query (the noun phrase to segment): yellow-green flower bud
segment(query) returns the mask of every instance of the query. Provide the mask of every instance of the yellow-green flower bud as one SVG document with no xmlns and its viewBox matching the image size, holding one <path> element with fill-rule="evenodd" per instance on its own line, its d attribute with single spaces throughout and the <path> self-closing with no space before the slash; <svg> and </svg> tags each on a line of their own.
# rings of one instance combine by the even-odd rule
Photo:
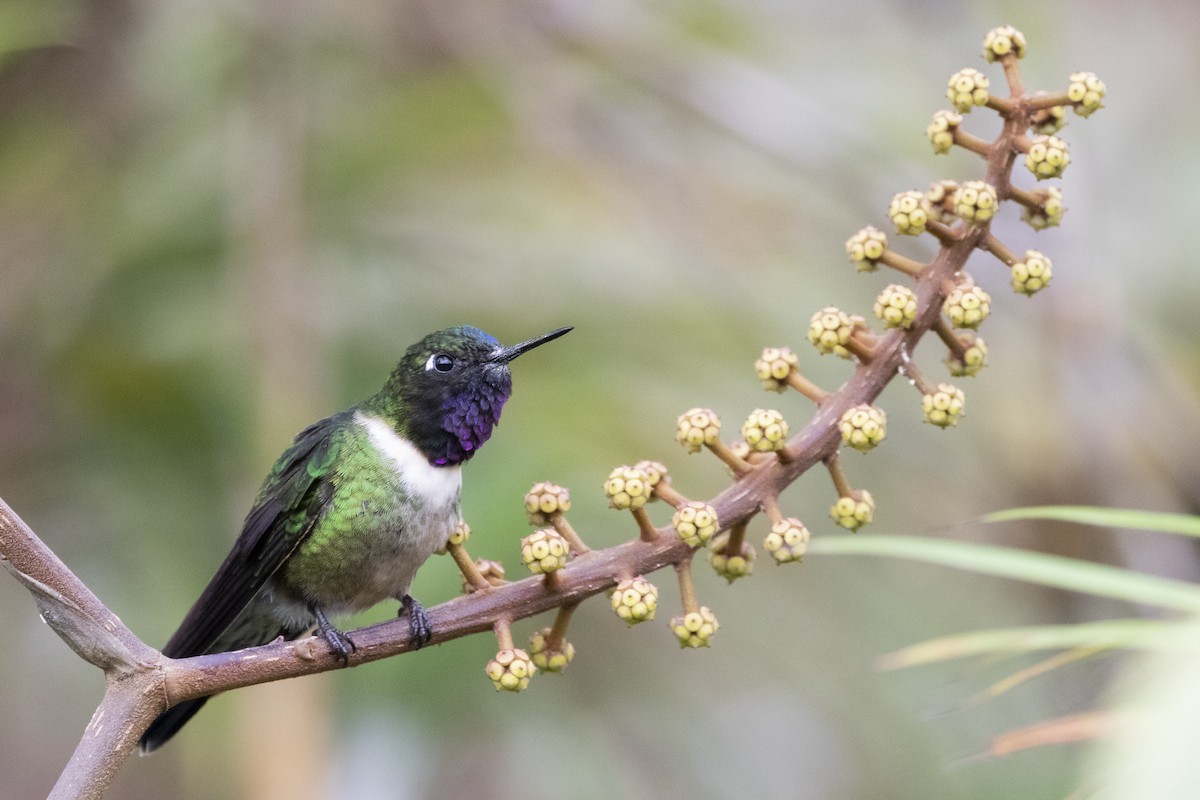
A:
<svg viewBox="0 0 1200 800">
<path fill-rule="evenodd" d="M 930 187 L 926 192 L 925 196 L 930 208 L 931 218 L 939 221 L 948 222 L 948 216 L 952 214 L 953 204 L 952 205 L 953 196 L 959 187 L 958 182 L 948 179 L 941 179 L 931 183 Z"/>
<path fill-rule="evenodd" d="M 868 272 L 876 270 L 878 266 L 878 261 L 882 256 L 887 247 L 887 239 L 885 234 L 872 226 L 866 226 L 848 239 L 845 246 L 848 255 L 859 271 Z"/>
<path fill-rule="evenodd" d="M 848 341 L 853 331 L 853 322 L 850 316 L 836 307 L 828 306 L 815 313 L 811 319 L 807 338 L 821 354 L 843 354 L 849 355 L 844 346 Z"/>
<path fill-rule="evenodd" d="M 569 493 L 567 489 L 551 482 L 538 482 L 533 485 L 524 498 L 525 506 L 530 524 L 535 525 L 545 525 L 550 523 L 551 516 L 556 513 L 564 513 L 570 509 L 571 503 Z"/>
<path fill-rule="evenodd" d="M 877 297 L 873 307 L 875 315 L 882 320 L 887 328 L 909 328 L 915 320 L 917 312 L 917 299 L 915 294 L 909 287 L 898 284 L 891 284 L 883 289 Z"/>
<path fill-rule="evenodd" d="M 784 347 L 778 348 L 767 347 L 763 350 L 761 356 L 755 363 L 756 372 L 764 388 L 770 391 L 781 392 L 786 388 L 786 381 L 789 375 L 798 366 L 798 356 L 789 348 Z"/>
<path fill-rule="evenodd" d="M 570 554 L 570 549 L 566 539 L 553 528 L 546 528 L 534 532 L 521 540 L 521 556 L 523 564 L 536 574 L 550 573 L 565 567 Z"/>
<path fill-rule="evenodd" d="M 1022 33 L 1009 24 L 991 30 L 986 34 L 983 44 L 983 56 L 989 63 L 997 60 L 1010 53 L 1019 59 L 1024 57 L 1026 50 L 1026 40 Z"/>
<path fill-rule="evenodd" d="M 636 468 L 628 466 L 613 468 L 604 484 L 604 488 L 610 507 L 619 510 L 637 509 L 643 507 L 650 498 L 651 489 L 649 477 L 642 471 Z"/>
<path fill-rule="evenodd" d="M 611 596 L 611 606 L 616 615 L 631 626 L 635 624 L 653 619 L 657 605 L 658 595 L 656 587 L 641 576 L 620 581 Z"/>
<path fill-rule="evenodd" d="M 716 510 L 707 503 L 694 501 L 688 503 L 677 510 L 673 516 L 672 524 L 677 534 L 691 547 L 700 547 L 706 545 L 713 537 L 719 526 Z"/>
<path fill-rule="evenodd" d="M 537 668 L 525 650 L 517 648 L 500 650 L 493 659 L 489 661 L 485 669 L 486 673 L 498 690 L 517 692 L 524 690 L 529 684 L 531 677 L 537 672 Z"/>
<path fill-rule="evenodd" d="M 687 411 L 677 419 L 676 440 L 691 453 L 699 452 L 702 446 L 715 444 L 719 440 L 720 426 L 720 420 L 716 413 L 710 409 L 700 408 L 694 408 Z"/>
<path fill-rule="evenodd" d="M 1060 224 L 1066 209 L 1064 205 L 1061 190 L 1057 187 L 1049 187 L 1037 190 L 1032 193 L 1040 200 L 1040 205 L 1037 209 L 1025 208 L 1021 219 L 1037 231 Z"/>
<path fill-rule="evenodd" d="M 922 406 L 924 421 L 939 427 L 944 428 L 955 426 L 964 413 L 965 407 L 965 396 L 963 392 L 951 384 L 941 382 L 934 391 L 923 395 Z"/>
<path fill-rule="evenodd" d="M 953 197 L 954 213 L 965 221 L 973 223 L 982 223 L 992 219 L 998 207 L 998 198 L 995 188 L 983 181 L 973 180 L 964 183 L 957 189 Z"/>
<path fill-rule="evenodd" d="M 445 554 L 449 545 L 463 545 L 469 538 L 471 532 L 469 526 L 464 520 L 460 519 L 448 538 L 447 543 L 437 550 L 437 554 Z"/>
<path fill-rule="evenodd" d="M 754 452 L 776 452 L 785 446 L 788 433 L 788 425 L 786 421 L 778 411 L 771 409 L 757 409 L 748 416 L 741 429 L 743 438 Z"/>
<path fill-rule="evenodd" d="M 989 90 L 990 82 L 986 75 L 972 68 L 965 68 L 951 75 L 948 84 L 947 97 L 958 112 L 965 113 L 969 112 L 973 107 L 986 105 L 990 95 Z"/>
<path fill-rule="evenodd" d="M 947 355 L 945 362 L 951 375 L 955 377 L 973 377 L 987 364 L 987 345 L 981 337 L 971 335 L 969 342 L 965 348 L 962 357 L 958 357 L 952 352 Z"/>
<path fill-rule="evenodd" d="M 1030 117 L 1030 128 L 1035 134 L 1048 135 L 1054 134 L 1061 130 L 1066 124 L 1066 110 L 1064 106 L 1053 106 L 1036 110 Z M 1044 92 L 1037 92 L 1034 96 L 1044 95 Z"/>
<path fill-rule="evenodd" d="M 848 496 L 840 497 L 831 508 L 830 515 L 836 524 L 851 531 L 855 531 L 872 521 L 875 505 L 871 494 L 865 490 L 859 490 Z"/>
<path fill-rule="evenodd" d="M 933 116 L 932 121 L 926 130 L 926 134 L 931 143 L 935 154 L 945 154 L 950 152 L 954 143 L 954 132 L 962 122 L 963 118 L 959 113 L 949 110 L 938 110 Z"/>
<path fill-rule="evenodd" d="M 710 640 L 719 628 L 719 624 L 714 614 L 706 607 L 702 606 L 699 610 L 675 617 L 671 621 L 670 626 L 679 641 L 682 648 L 697 648 L 710 646 Z"/>
<path fill-rule="evenodd" d="M 1025 254 L 1025 259 L 1011 266 L 1011 285 L 1016 292 L 1029 295 L 1033 295 L 1047 286 L 1052 278 L 1052 261 L 1039 251 L 1027 250 Z"/>
<path fill-rule="evenodd" d="M 948 296 L 944 304 L 943 309 L 951 324 L 956 328 L 976 329 L 990 313 L 990 295 L 980 287 L 975 285 L 960 286 L 953 289 Z"/>
<path fill-rule="evenodd" d="M 1068 98 L 1072 101 L 1075 113 L 1080 116 L 1086 117 L 1103 107 L 1103 102 L 1106 92 L 1106 85 L 1092 72 L 1078 72 L 1069 75 L 1069 85 L 1067 91 Z"/>
<path fill-rule="evenodd" d="M 764 540 L 764 549 L 773 557 L 777 564 L 801 561 L 806 551 L 810 536 L 808 529 L 797 519 L 789 517 L 773 524 L 771 530 Z"/>
<path fill-rule="evenodd" d="M 869 452 L 886 438 L 886 414 L 884 410 L 867 404 L 861 404 L 847 410 L 842 416 L 839 425 L 844 443 L 861 452 Z"/>
<path fill-rule="evenodd" d="M 651 491 L 664 479 L 670 484 L 670 480 L 668 469 L 662 462 L 651 460 L 643 460 L 638 462 L 634 465 L 634 469 L 642 471 L 647 478 L 649 487 Z"/>
<path fill-rule="evenodd" d="M 737 579 L 752 574 L 754 561 L 756 555 L 753 546 L 743 540 L 738 553 L 732 554 L 728 553 L 729 547 L 730 532 L 726 531 L 717 535 L 713 540 L 709 556 L 709 561 L 715 572 L 731 583 Z"/>
<path fill-rule="evenodd" d="M 530 646 L 529 653 L 532 661 L 538 670 L 554 673 L 562 673 L 575 657 L 575 647 L 568 641 L 563 641 L 560 646 L 550 650 L 548 645 L 551 628 L 547 627 L 535 632 L 530 638 Z"/>
<path fill-rule="evenodd" d="M 1070 162 L 1069 149 L 1068 143 L 1056 136 L 1038 136 L 1032 142 L 1026 156 L 1025 163 L 1027 168 L 1038 180 L 1061 177 L 1063 172 Z"/>
<path fill-rule="evenodd" d="M 888 215 L 894 225 L 897 233 L 904 235 L 919 235 L 925 232 L 930 216 L 930 207 L 923 192 L 915 190 L 896 193 L 889 204 Z"/>
</svg>

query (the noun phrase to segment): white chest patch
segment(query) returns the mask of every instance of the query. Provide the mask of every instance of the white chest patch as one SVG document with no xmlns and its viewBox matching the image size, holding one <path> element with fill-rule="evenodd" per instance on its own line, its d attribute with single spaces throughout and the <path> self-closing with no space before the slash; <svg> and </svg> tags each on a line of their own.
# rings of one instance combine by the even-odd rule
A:
<svg viewBox="0 0 1200 800">
<path fill-rule="evenodd" d="M 389 461 L 409 491 L 423 498 L 432 508 L 448 508 L 455 505 L 461 491 L 461 465 L 435 467 L 409 442 L 395 433 L 389 424 L 379 418 L 365 416 L 361 412 L 355 414 L 355 421 L 366 430 L 373 445 Z"/>
</svg>

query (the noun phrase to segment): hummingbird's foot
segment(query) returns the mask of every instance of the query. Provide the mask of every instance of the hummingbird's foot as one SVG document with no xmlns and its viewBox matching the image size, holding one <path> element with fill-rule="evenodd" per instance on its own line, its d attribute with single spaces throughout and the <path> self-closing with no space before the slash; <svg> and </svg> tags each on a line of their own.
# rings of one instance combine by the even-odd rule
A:
<svg viewBox="0 0 1200 800">
<path fill-rule="evenodd" d="M 328 619 L 320 607 L 313 604 L 311 610 L 316 618 L 319 632 L 328 643 L 344 666 L 348 666 L 349 654 L 357 650 L 356 646 L 347 634 L 336 628 Z"/>
<path fill-rule="evenodd" d="M 431 640 L 433 632 L 430 623 L 423 607 L 417 600 L 410 595 L 406 594 L 401 599 L 401 607 L 398 615 L 407 615 L 416 649 L 419 649 Z"/>
</svg>

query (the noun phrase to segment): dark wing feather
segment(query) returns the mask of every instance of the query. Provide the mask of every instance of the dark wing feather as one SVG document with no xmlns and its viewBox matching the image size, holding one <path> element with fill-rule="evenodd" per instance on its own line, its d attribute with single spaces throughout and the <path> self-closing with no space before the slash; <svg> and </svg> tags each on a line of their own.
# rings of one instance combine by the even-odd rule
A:
<svg viewBox="0 0 1200 800">
<path fill-rule="evenodd" d="M 183 657 L 208 653 L 226 629 L 288 557 L 308 536 L 334 493 L 330 475 L 337 450 L 334 432 L 349 419 L 345 412 L 314 423 L 299 434 L 268 476 L 254 506 L 246 517 L 242 531 L 229 554 L 162 651 L 168 657 Z"/>
</svg>

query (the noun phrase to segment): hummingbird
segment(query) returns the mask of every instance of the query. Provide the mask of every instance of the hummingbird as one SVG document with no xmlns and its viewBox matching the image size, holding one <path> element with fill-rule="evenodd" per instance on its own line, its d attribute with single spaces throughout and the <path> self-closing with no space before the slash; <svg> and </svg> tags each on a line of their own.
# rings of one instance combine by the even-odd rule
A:
<svg viewBox="0 0 1200 800">
<path fill-rule="evenodd" d="M 161 652 L 175 658 L 229 651 L 304 636 L 315 628 L 345 665 L 355 647 L 349 636 L 331 624 L 328 616 L 361 611 L 389 598 L 400 600 L 400 615 L 407 615 L 418 648 L 433 636 L 424 608 L 408 592 L 417 569 L 446 542 L 460 519 L 461 468 L 489 438 L 513 389 L 509 364 L 520 355 L 573 330 L 566 326 L 508 348 L 476 327 L 460 326 L 433 332 L 408 348 L 379 392 L 359 404 L 310 425 L 300 432 L 268 473 L 231 551 Z M 169 740 L 206 702 L 207 697 L 185 701 L 168 709 L 151 724 L 140 740 L 140 752 L 149 753 Z"/>
</svg>

